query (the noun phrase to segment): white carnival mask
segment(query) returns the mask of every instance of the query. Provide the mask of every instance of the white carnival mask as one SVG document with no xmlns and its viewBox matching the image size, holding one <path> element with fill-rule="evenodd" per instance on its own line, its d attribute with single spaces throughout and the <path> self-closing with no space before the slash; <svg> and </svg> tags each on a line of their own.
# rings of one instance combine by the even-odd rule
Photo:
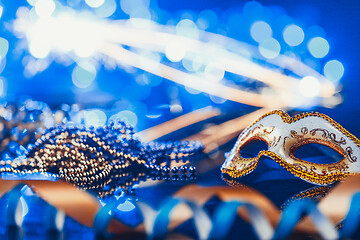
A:
<svg viewBox="0 0 360 240">
<path fill-rule="evenodd" d="M 291 173 L 304 180 L 315 184 L 324 185 L 330 184 L 342 179 L 349 175 L 360 173 L 360 142 L 357 138 L 328 116 L 320 113 L 304 113 L 291 117 L 286 113 L 279 110 L 275 110 L 264 115 L 257 120 L 241 133 L 238 140 L 225 161 L 221 167 L 221 171 L 233 178 L 237 178 L 247 174 L 255 169 L 261 156 L 267 156 L 271 158 Z M 339 161 L 335 163 L 315 163 L 300 159 L 294 156 L 299 147 L 313 143 L 327 146 L 339 153 L 343 158 Z M 256 157 L 248 158 L 242 157 L 240 152 L 243 147 L 251 141 L 265 141 L 269 149 L 260 151 Z"/>
</svg>

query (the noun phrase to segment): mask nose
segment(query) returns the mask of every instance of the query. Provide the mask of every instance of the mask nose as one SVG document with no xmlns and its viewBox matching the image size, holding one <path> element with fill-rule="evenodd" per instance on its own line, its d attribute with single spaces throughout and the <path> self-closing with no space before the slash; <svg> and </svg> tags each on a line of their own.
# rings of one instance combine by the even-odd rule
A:
<svg viewBox="0 0 360 240">
<path fill-rule="evenodd" d="M 222 170 L 220 171 L 223 171 L 230 170 L 230 169 L 235 167 L 235 160 L 234 160 L 236 153 L 230 152 L 227 155 L 226 153 L 226 158 L 220 169 Z"/>
<path fill-rule="evenodd" d="M 244 164 L 246 164 L 250 161 L 252 161 L 258 156 L 260 152 L 268 149 L 268 145 L 264 140 L 258 139 L 250 139 L 250 140 L 241 145 L 239 149 L 236 146 L 237 151 L 232 151 L 227 157 L 225 161 L 221 167 L 222 172 L 231 173 L 232 176 L 243 175 L 241 172 L 244 167 Z"/>
</svg>

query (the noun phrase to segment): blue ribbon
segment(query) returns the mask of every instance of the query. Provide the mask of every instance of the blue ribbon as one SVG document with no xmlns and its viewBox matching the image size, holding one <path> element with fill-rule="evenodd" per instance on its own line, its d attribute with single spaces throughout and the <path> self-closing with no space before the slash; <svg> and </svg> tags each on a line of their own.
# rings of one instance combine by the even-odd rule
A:
<svg viewBox="0 0 360 240">
<path fill-rule="evenodd" d="M 292 232 L 294 228 L 304 215 L 309 215 L 312 219 L 314 224 L 317 228 L 320 234 L 326 239 L 338 239 L 338 234 L 336 230 L 333 225 L 328 218 L 323 215 L 316 207 L 316 203 L 314 201 L 307 199 L 301 199 L 293 202 L 286 207 L 283 212 L 282 217 L 272 238 L 278 240 L 282 239 L 286 239 Z"/>
<path fill-rule="evenodd" d="M 17 208 L 21 195 L 21 189 L 23 188 L 24 184 L 19 184 L 10 191 L 7 193 L 8 197 L 8 202 L 6 212 L 6 216 L 7 224 L 11 226 L 17 226 L 16 220 L 16 216 L 15 218 Z"/>
<path fill-rule="evenodd" d="M 360 192 L 353 195 L 349 211 L 343 222 L 343 227 L 338 232 L 328 218 L 323 215 L 317 208 L 316 204 L 313 200 L 307 199 L 303 199 L 297 200 L 289 204 L 284 210 L 280 221 L 274 234 L 272 228 L 266 218 L 257 207 L 250 203 L 240 201 L 222 202 L 215 210 L 213 217 L 211 222 L 208 214 L 202 207 L 191 201 L 181 198 L 173 198 L 165 202 L 160 209 L 155 219 L 150 238 L 160 239 L 165 238 L 168 231 L 168 226 L 170 222 L 170 214 L 173 209 L 180 204 L 184 204 L 190 208 L 193 213 L 193 217 L 198 237 L 202 239 L 206 238 L 217 239 L 225 238 L 229 233 L 237 215 L 237 211 L 239 207 L 243 207 L 247 210 L 253 228 L 260 239 L 271 239 L 286 239 L 292 232 L 295 227 L 306 214 L 312 219 L 321 236 L 328 239 L 341 237 L 342 238 L 351 238 L 358 229 L 360 222 Z M 115 209 L 121 204 L 128 200 L 125 196 L 120 198 L 107 204 L 99 210 L 94 220 L 94 227 L 97 234 L 104 234 L 109 224 Z M 8 226 L 17 226 L 15 215 L 21 195 L 21 190 L 25 184 L 20 184 L 7 193 L 8 201 L 5 215 Z M 55 228 L 56 209 L 49 206 L 48 217 L 48 226 L 50 230 Z M 142 209 L 133 203 L 137 209 Z M 142 215 L 145 212 L 140 211 Z"/>
<path fill-rule="evenodd" d="M 168 231 L 168 227 L 170 220 L 170 214 L 173 209 L 180 204 L 184 204 L 188 206 L 192 211 L 195 224 L 195 228 L 197 229 L 198 238 L 201 239 L 207 238 L 210 232 L 211 226 L 211 221 L 208 214 L 199 206 L 193 202 L 186 199 L 180 198 L 172 198 L 165 203 L 162 207 L 155 220 L 152 234 L 149 238 L 156 239 L 161 239 L 165 238 Z"/>
<path fill-rule="evenodd" d="M 252 225 L 256 233 L 260 239 L 269 239 L 273 234 L 273 229 L 269 223 L 258 208 L 251 204 L 246 202 L 236 201 L 229 202 L 223 202 L 220 206 L 216 208 L 213 218 L 213 227 L 210 236 L 211 239 L 222 239 L 226 238 L 230 231 L 235 221 L 237 214 L 237 209 L 240 207 L 245 207 L 251 219 Z"/>
<path fill-rule="evenodd" d="M 124 197 L 118 197 L 120 198 L 116 200 L 109 203 L 100 209 L 96 216 L 94 220 L 94 226 L 96 233 L 101 234 L 105 234 L 108 226 L 112 217 L 113 216 L 109 213 L 111 212 L 121 204 L 125 202 L 126 198 Z"/>
<path fill-rule="evenodd" d="M 53 230 L 60 231 L 63 229 L 58 229 L 56 222 L 57 214 L 58 214 L 58 210 L 54 207 L 48 204 L 46 204 L 46 221 L 46 225 L 48 230 Z"/>
</svg>

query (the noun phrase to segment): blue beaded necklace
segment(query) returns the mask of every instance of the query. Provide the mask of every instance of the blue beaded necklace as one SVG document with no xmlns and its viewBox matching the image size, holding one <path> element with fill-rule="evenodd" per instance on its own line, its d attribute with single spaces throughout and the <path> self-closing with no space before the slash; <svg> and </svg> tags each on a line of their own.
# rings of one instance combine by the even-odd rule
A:
<svg viewBox="0 0 360 240">
<path fill-rule="evenodd" d="M 11 150 L 5 148 L 7 158 L 0 161 L 0 173 L 28 174 L 39 173 L 49 173 L 84 189 L 95 191 L 100 197 L 113 193 L 117 187 L 129 192 L 132 185 L 150 178 L 156 180 L 178 181 L 193 180 L 196 176 L 196 168 L 192 166 L 171 167 L 172 162 L 188 162 L 201 157 L 203 146 L 200 142 L 191 141 L 159 143 L 155 142 L 144 143 L 134 136 L 135 132 L 133 128 L 121 121 L 115 121 L 101 127 L 86 127 L 73 124 L 61 124 L 48 128 L 41 134 L 36 134 L 35 128 L 43 123 L 39 120 L 41 113 L 31 120 L 32 126 L 30 131 L 23 127 L 23 118 L 16 125 L 14 120 L 9 121 L 2 117 L 3 124 L 13 124 L 17 128 L 21 128 L 27 133 L 26 142 L 22 137 L 18 142 L 10 141 L 16 147 Z M 13 116 L 18 115 L 21 108 L 14 112 Z M 24 116 L 34 113 L 29 110 Z M 27 144 L 26 148 L 21 144 Z"/>
</svg>

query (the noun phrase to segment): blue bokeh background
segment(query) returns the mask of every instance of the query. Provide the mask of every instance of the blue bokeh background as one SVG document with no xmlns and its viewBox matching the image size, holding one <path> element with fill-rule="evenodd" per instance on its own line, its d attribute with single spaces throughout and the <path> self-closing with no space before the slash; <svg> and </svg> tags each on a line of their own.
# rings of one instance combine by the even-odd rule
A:
<svg viewBox="0 0 360 240">
<path fill-rule="evenodd" d="M 165 106 L 170 103 L 166 94 L 175 84 L 156 77 L 152 77 L 153 86 L 139 86 L 132 75 L 118 68 L 114 71 L 109 71 L 101 67 L 97 74 L 97 88 L 92 91 L 84 92 L 78 91 L 71 81 L 72 65 L 68 67 L 53 62 L 47 69 L 31 78 L 24 77 L 21 60 L 28 53 L 24 52 L 19 55 L 10 55 L 18 43 L 18 39 L 8 30 L 9 24 L 15 17 L 16 10 L 20 6 L 29 6 L 28 1 L 3 1 L 4 10 L 2 15 L 0 28 L 1 36 L 8 40 L 10 45 L 5 70 L 0 74 L 7 80 L 5 98 L 16 98 L 27 96 L 47 103 L 52 106 L 58 107 L 64 103 L 70 104 L 79 103 L 86 107 L 112 108 L 116 103 L 120 108 L 133 110 L 138 115 L 162 115 L 157 118 L 149 118 L 145 121 L 139 121 L 138 130 L 177 116 L 181 113 L 171 113 Z M 360 4 L 355 1 L 298 1 L 264 0 L 259 2 L 268 12 L 266 16 L 271 22 L 271 14 L 285 13 L 293 19 L 295 23 L 305 28 L 312 25 L 318 25 L 323 28 L 330 46 L 330 51 L 326 59 L 338 59 L 344 66 L 345 72 L 341 82 L 343 89 L 342 94 L 345 101 L 335 109 L 320 108 L 319 110 L 325 112 L 355 133 L 359 133 L 357 125 L 360 109 L 358 96 L 360 89 L 358 77 L 360 72 L 358 65 L 358 57 L 360 53 L 360 17 L 358 13 L 360 9 Z M 160 12 L 159 23 L 167 24 L 165 19 L 172 18 L 176 21 L 183 12 L 190 12 L 195 16 L 205 9 L 211 9 L 219 15 L 218 25 L 209 31 L 224 33 L 222 34 L 253 44 L 255 43 L 248 34 L 249 28 L 245 27 L 241 23 L 237 26 L 230 26 L 220 19 L 225 19 L 227 14 L 241 10 L 246 1 L 220 1 L 216 0 L 198 1 L 185 0 L 181 1 L 171 1 L 159 0 L 150 2 L 150 7 Z M 208 105 L 216 105 L 205 95 L 191 95 L 180 86 L 177 89 L 184 113 Z M 120 1 L 115 1 L 119 9 L 109 18 L 114 19 L 129 18 L 120 8 Z M 235 109 L 228 103 L 220 106 L 225 109 Z M 246 18 L 244 24 L 248 21 L 256 20 L 257 16 L 251 16 L 250 20 Z M 133 101 L 142 103 L 129 106 L 129 105 Z M 273 30 L 281 33 L 280 29 Z M 66 4 L 66 0 L 61 2 Z"/>
</svg>

